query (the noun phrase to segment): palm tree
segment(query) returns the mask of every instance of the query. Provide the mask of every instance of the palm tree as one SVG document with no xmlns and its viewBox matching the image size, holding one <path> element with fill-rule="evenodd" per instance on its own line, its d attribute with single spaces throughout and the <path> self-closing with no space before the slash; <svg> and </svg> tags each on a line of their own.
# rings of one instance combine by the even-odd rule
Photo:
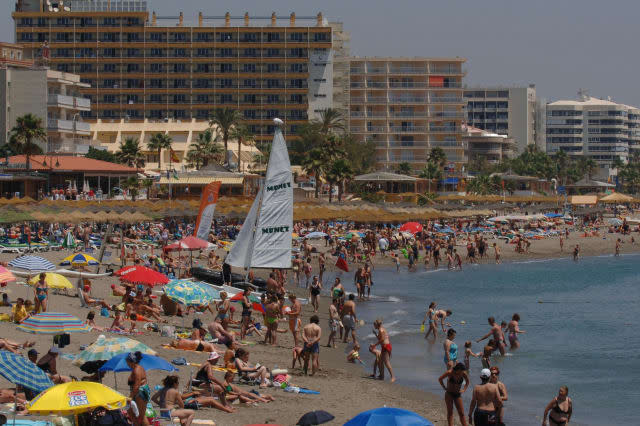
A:
<svg viewBox="0 0 640 426">
<path fill-rule="evenodd" d="M 428 180 L 428 190 L 429 194 L 431 191 L 430 186 L 431 188 L 431 182 L 433 179 L 440 180 L 442 175 L 442 171 L 438 165 L 432 161 L 428 161 L 424 169 L 420 173 L 418 177 L 423 178 Z"/>
<path fill-rule="evenodd" d="M 243 144 L 251 147 L 254 143 L 254 135 L 250 131 L 247 126 L 242 125 L 238 125 L 233 128 L 231 135 L 232 139 L 236 139 L 238 143 L 238 151 L 237 155 L 238 167 L 238 172 L 241 172 L 241 148 Z"/>
<path fill-rule="evenodd" d="M 409 162 L 402 162 L 397 165 L 396 171 L 398 174 L 407 175 L 411 175 L 412 171 L 412 168 Z"/>
<path fill-rule="evenodd" d="M 447 159 L 446 154 L 442 148 L 440 147 L 433 147 L 429 155 L 429 161 L 435 163 L 438 167 L 442 169 L 447 163 Z"/>
<path fill-rule="evenodd" d="M 141 181 L 142 187 L 146 189 L 146 197 L 148 201 L 150 199 L 150 195 L 151 189 L 153 186 L 153 180 L 151 179 L 145 179 Z"/>
<path fill-rule="evenodd" d="M 340 110 L 333 108 L 328 108 L 321 111 L 319 120 L 315 120 L 320 126 L 320 130 L 322 134 L 326 137 L 330 132 L 341 131 L 345 131 L 345 123 L 344 119 L 343 114 Z"/>
<path fill-rule="evenodd" d="M 42 125 L 42 119 L 30 113 L 16 118 L 16 126 L 11 129 L 10 140 L 12 143 L 20 148 L 21 153 L 25 155 L 26 170 L 30 170 L 30 157 L 39 151 L 41 149 L 33 142 L 37 140 L 45 141 L 48 135 Z"/>
<path fill-rule="evenodd" d="M 130 167 L 134 167 L 137 169 L 144 166 L 145 163 L 139 140 L 136 138 L 129 137 L 124 140 L 125 141 L 120 143 L 119 149 L 116 153 L 116 157 L 120 163 L 126 164 Z"/>
<path fill-rule="evenodd" d="M 346 180 L 350 179 L 353 175 L 353 170 L 349 163 L 346 159 L 341 158 L 334 161 L 331 165 L 327 171 L 327 180 L 332 183 L 338 183 L 338 202 L 341 201 L 344 190 L 344 185 Z M 330 189 L 329 196 L 329 202 L 331 202 L 332 194 Z"/>
<path fill-rule="evenodd" d="M 139 180 L 137 176 L 132 176 L 123 181 L 121 186 L 129 192 L 131 196 L 132 201 L 135 201 L 140 185 L 140 184 Z"/>
<path fill-rule="evenodd" d="M 222 109 L 215 109 L 210 117 L 209 125 L 213 127 L 215 125 L 219 134 L 220 134 L 224 143 L 224 153 L 225 163 L 228 164 L 228 142 L 233 127 L 237 126 L 242 122 L 243 118 L 242 114 L 237 110 L 229 108 Z"/>
<path fill-rule="evenodd" d="M 170 149 L 173 141 L 171 137 L 165 133 L 157 133 L 152 136 L 147 145 L 148 149 L 153 151 L 157 151 L 158 157 L 158 169 L 161 170 L 161 154 L 163 149 Z M 171 151 L 170 156 L 171 158 Z"/>
<path fill-rule="evenodd" d="M 208 165 L 210 161 L 215 160 L 220 161 L 223 157 L 222 147 L 217 143 L 218 137 L 214 138 L 211 129 L 207 129 L 202 133 L 200 133 L 195 141 L 190 144 L 186 156 L 189 166 L 199 170 L 200 168 Z"/>
<path fill-rule="evenodd" d="M 557 176 L 563 186 L 566 185 L 566 182 L 570 160 L 567 154 L 563 150 L 559 150 L 558 152 L 553 155 L 553 159 L 555 162 L 557 172 Z"/>
<path fill-rule="evenodd" d="M 612 168 L 616 168 L 616 175 L 619 179 L 618 178 L 617 183 L 619 186 L 623 186 L 623 185 L 620 178 L 622 177 L 621 174 L 625 165 L 623 160 L 618 156 L 616 156 L 613 161 L 612 164 Z"/>
<path fill-rule="evenodd" d="M 325 157 L 326 152 L 323 148 L 319 147 L 315 147 L 309 151 L 307 156 L 302 159 L 301 165 L 304 170 L 309 174 L 313 174 L 316 180 L 315 191 L 315 198 L 319 198 L 319 194 L 320 182 L 324 169 L 327 165 L 326 156 Z"/>
</svg>

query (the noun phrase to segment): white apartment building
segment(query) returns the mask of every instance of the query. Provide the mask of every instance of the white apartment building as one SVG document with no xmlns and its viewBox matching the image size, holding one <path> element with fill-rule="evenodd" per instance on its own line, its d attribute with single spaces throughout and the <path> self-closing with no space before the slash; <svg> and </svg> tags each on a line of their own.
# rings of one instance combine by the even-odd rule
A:
<svg viewBox="0 0 640 426">
<path fill-rule="evenodd" d="M 374 141 L 376 148 L 377 168 L 392 171 L 401 163 L 408 162 L 414 171 L 422 170 L 433 147 L 440 147 L 445 151 L 449 163 L 447 169 L 451 171 L 460 171 L 466 162 L 462 138 L 463 133 L 461 125 L 464 118 L 464 105 L 462 81 L 465 74 L 461 65 L 467 60 L 463 58 L 405 58 L 351 57 L 349 72 L 349 131 L 360 141 Z"/>
<path fill-rule="evenodd" d="M 632 152 L 640 150 L 640 108 L 626 105 L 607 100 L 581 95 L 578 100 L 560 100 L 547 104 L 546 135 L 546 142 L 547 152 L 551 154 L 561 150 L 572 156 L 588 156 L 595 160 L 601 169 L 597 175 L 607 177 L 613 161 L 617 156 L 626 162 Z"/>
<path fill-rule="evenodd" d="M 536 144 L 536 86 L 532 84 L 526 87 L 479 87 L 465 88 L 464 93 L 467 111 L 467 125 L 502 135 L 506 135 L 515 140 L 517 153 L 522 153 L 528 145 Z"/>
</svg>

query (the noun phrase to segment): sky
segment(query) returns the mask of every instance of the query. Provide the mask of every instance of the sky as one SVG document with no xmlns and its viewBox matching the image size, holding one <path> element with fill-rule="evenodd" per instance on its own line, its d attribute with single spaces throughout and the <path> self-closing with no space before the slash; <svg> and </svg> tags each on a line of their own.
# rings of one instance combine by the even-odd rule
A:
<svg viewBox="0 0 640 426">
<path fill-rule="evenodd" d="M 640 60 L 638 44 L 640 2 L 629 0 L 399 0 L 392 1 L 374 0 L 184 0 L 148 0 L 149 10 L 162 15 L 176 15 L 183 10 L 186 21 L 195 22 L 199 10 L 208 15 L 223 15 L 228 11 L 233 15 L 270 15 L 273 10 L 279 15 L 288 15 L 294 10 L 298 16 L 316 15 L 320 10 L 330 20 L 343 21 L 345 29 L 351 33 L 351 54 L 355 56 L 384 56 L 465 57 L 468 74 L 464 81 L 467 86 L 489 85 L 516 86 L 535 84 L 538 97 L 549 101 L 575 98 L 579 89 L 586 89 L 591 96 L 604 98 L 610 96 L 614 101 L 640 106 L 640 86 L 637 79 Z M 0 14 L 0 40 L 14 41 L 14 27 L 10 13 L 16 0 L 1 0 L 7 13 Z"/>
</svg>

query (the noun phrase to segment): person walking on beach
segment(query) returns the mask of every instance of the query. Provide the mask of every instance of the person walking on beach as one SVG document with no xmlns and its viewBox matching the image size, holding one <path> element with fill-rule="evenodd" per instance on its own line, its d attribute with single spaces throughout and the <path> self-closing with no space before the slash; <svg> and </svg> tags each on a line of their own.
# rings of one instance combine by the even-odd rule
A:
<svg viewBox="0 0 640 426">
<path fill-rule="evenodd" d="M 365 277 L 366 279 L 367 299 L 370 299 L 371 288 L 373 285 L 372 273 L 373 269 L 373 263 L 371 263 L 367 262 L 364 267 Z"/>
<path fill-rule="evenodd" d="M 621 243 L 621 239 L 619 237 L 616 242 L 615 249 L 615 256 L 619 256 L 620 254 Z"/>
<path fill-rule="evenodd" d="M 444 362 L 447 368 L 447 372 L 451 370 L 457 362 L 458 354 L 458 349 L 457 344 L 453 342 L 457 332 L 453 329 L 449 329 L 447 332 L 447 338 L 443 344 L 444 352 Z"/>
<path fill-rule="evenodd" d="M 478 426 L 493 426 L 497 424 L 498 417 L 497 413 L 502 404 L 498 388 L 495 384 L 489 383 L 491 373 L 489 369 L 483 369 L 480 374 L 481 384 L 475 386 L 473 390 L 471 403 L 469 409 L 469 423 Z"/>
<path fill-rule="evenodd" d="M 578 260 L 579 255 L 580 251 L 580 247 L 577 243 L 573 251 L 573 260 L 576 261 Z"/>
<path fill-rule="evenodd" d="M 423 317 L 422 325 L 424 325 L 428 318 L 428 329 L 424 339 L 428 338 L 429 334 L 433 332 L 434 338 L 437 336 L 437 329 L 435 321 L 435 314 L 436 302 L 431 302 L 427 311 L 424 318 Z"/>
<path fill-rule="evenodd" d="M 520 334 L 527 333 L 524 331 L 519 329 L 519 325 L 520 317 L 518 313 L 514 313 L 511 320 L 508 324 L 507 329 L 508 333 L 508 337 L 510 344 L 510 349 L 518 349 L 520 345 L 518 339 L 517 335 Z"/>
<path fill-rule="evenodd" d="M 302 353 L 304 361 L 304 365 L 303 369 L 306 376 L 308 371 L 309 358 L 311 357 L 312 365 L 312 371 L 311 376 L 315 375 L 315 374 L 319 368 L 319 353 L 320 351 L 319 344 L 321 337 L 322 331 L 318 324 L 319 323 L 319 319 L 317 315 L 313 315 L 310 319 L 308 324 L 302 329 L 303 349 Z"/>
<path fill-rule="evenodd" d="M 377 333 L 377 342 L 374 346 L 380 345 L 380 350 L 379 373 L 378 380 L 384 380 L 384 373 L 386 367 L 391 377 L 390 378 L 391 383 L 395 382 L 396 379 L 393 372 L 390 360 L 392 352 L 392 345 L 391 345 L 388 333 L 383 326 L 382 319 L 376 319 L 374 322 L 374 328 Z"/>
<path fill-rule="evenodd" d="M 459 415 L 460 423 L 464 426 L 468 425 L 464 411 L 462 395 L 468 387 L 470 382 L 465 366 L 461 363 L 457 363 L 453 369 L 445 372 L 438 380 L 445 391 L 445 402 L 447 410 L 447 422 L 448 426 L 454 426 L 453 410 L 454 405 Z M 448 379 L 445 387 L 444 380 Z"/>
<path fill-rule="evenodd" d="M 327 347 L 336 347 L 335 342 L 335 337 L 337 333 L 340 326 L 340 316 L 337 307 L 337 300 L 332 298 L 332 302 L 329 307 L 329 326 L 330 332 L 327 344 Z"/>
<path fill-rule="evenodd" d="M 503 404 L 498 410 L 498 425 L 504 425 L 504 404 L 508 399 L 508 395 L 506 386 L 499 380 L 500 371 L 498 367 L 496 366 L 490 368 L 491 375 L 489 382 L 496 385 L 498 388 L 502 404 Z"/>
<path fill-rule="evenodd" d="M 562 234 L 561 234 L 559 239 L 560 251 L 561 252 L 563 252 L 564 240 L 564 238 Z"/>
<path fill-rule="evenodd" d="M 323 283 L 323 277 L 326 267 L 325 262 L 326 264 L 326 260 L 325 253 L 321 252 L 318 257 L 318 266 L 319 270 L 318 274 L 318 278 L 321 284 Z"/>
<path fill-rule="evenodd" d="M 342 321 L 344 329 L 343 343 L 346 343 L 350 332 L 351 332 L 353 343 L 357 343 L 356 332 L 356 322 L 357 320 L 355 310 L 355 303 L 354 301 L 355 297 L 353 294 L 349 294 L 348 300 L 344 304 L 342 310 Z"/>
<path fill-rule="evenodd" d="M 499 247 L 498 248 L 497 243 L 494 243 L 493 245 L 495 256 L 495 262 L 496 264 L 500 264 L 501 262 L 501 251 Z"/>
<path fill-rule="evenodd" d="M 566 426 L 570 421 L 572 414 L 572 400 L 568 396 L 568 386 L 561 386 L 558 395 L 552 399 L 546 407 L 543 416 L 542 426 L 547 426 L 547 415 L 550 426 Z"/>
<path fill-rule="evenodd" d="M 300 316 L 302 310 L 300 301 L 298 300 L 296 295 L 291 292 L 288 296 L 289 300 L 291 303 L 290 309 L 287 314 L 289 318 L 289 327 L 294 339 L 294 347 L 298 345 L 298 335 L 301 323 Z"/>
<path fill-rule="evenodd" d="M 317 313 L 319 308 L 319 296 L 321 292 L 322 285 L 317 276 L 313 276 L 312 282 L 309 290 L 310 294 L 310 300 L 312 305 L 314 309 L 314 313 Z"/>
<path fill-rule="evenodd" d="M 455 264 L 454 268 L 456 268 L 460 270 L 462 270 L 462 261 L 461 257 L 457 251 L 457 249 L 454 249 L 453 252 L 454 260 Z"/>
<path fill-rule="evenodd" d="M 497 347 L 503 357 L 505 354 L 505 343 L 503 339 L 503 334 L 502 329 L 499 324 L 497 324 L 494 317 L 488 317 L 488 322 L 491 326 L 489 333 L 477 340 L 478 343 L 483 340 L 487 339 L 488 337 L 493 336 L 493 339 L 496 343 Z"/>
</svg>

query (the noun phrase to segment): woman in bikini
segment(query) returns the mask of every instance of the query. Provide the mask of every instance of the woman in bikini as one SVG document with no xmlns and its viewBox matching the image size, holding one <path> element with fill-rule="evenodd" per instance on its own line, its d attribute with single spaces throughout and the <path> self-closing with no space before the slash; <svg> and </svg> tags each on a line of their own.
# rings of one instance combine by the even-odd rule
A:
<svg viewBox="0 0 640 426">
<path fill-rule="evenodd" d="M 170 341 L 170 346 L 173 348 L 185 350 L 207 352 L 213 352 L 216 350 L 214 345 L 203 340 L 179 339 Z"/>
<path fill-rule="evenodd" d="M 434 317 L 436 305 L 436 302 L 431 302 L 423 320 L 422 323 L 423 326 L 428 318 L 428 329 L 426 335 L 425 333 L 425 338 L 428 338 L 429 334 L 433 332 L 434 338 L 437 336 L 437 330 L 435 321 Z"/>
<path fill-rule="evenodd" d="M 220 296 L 221 300 L 218 302 L 216 302 L 216 306 L 218 313 L 216 318 L 220 318 L 223 327 L 226 331 L 229 321 L 228 315 L 229 315 L 230 302 L 227 298 L 227 293 L 223 291 L 224 292 L 220 292 Z"/>
<path fill-rule="evenodd" d="M 572 400 L 568 396 L 568 390 L 567 386 L 561 386 L 558 395 L 551 400 L 545 409 L 543 417 L 542 426 L 547 426 L 547 415 L 550 426 L 566 426 L 569 422 L 572 415 Z"/>
<path fill-rule="evenodd" d="M 150 399 L 161 408 L 161 418 L 166 419 L 178 418 L 182 426 L 190 426 L 195 416 L 195 411 L 190 409 L 185 409 L 183 400 L 178 389 L 179 381 L 178 376 L 170 375 L 163 378 L 163 383 L 164 387 L 154 394 Z"/>
<path fill-rule="evenodd" d="M 148 420 L 145 414 L 147 405 L 150 400 L 150 389 L 147 383 L 146 373 L 143 367 L 139 365 L 139 364 L 142 359 L 142 353 L 138 351 L 137 352 L 128 354 L 126 358 L 126 363 L 132 371 L 128 379 L 128 384 L 130 388 L 130 399 L 135 402 L 138 409 L 138 416 L 134 415 L 133 409 L 130 409 L 129 414 L 135 426 L 148 426 L 149 424 Z"/>
<path fill-rule="evenodd" d="M 39 276 L 39 279 L 34 289 L 34 294 L 35 312 L 38 313 L 47 311 L 48 291 L 48 285 L 46 282 L 46 273 L 42 272 Z"/>
<path fill-rule="evenodd" d="M 447 409 L 447 422 L 448 426 L 453 426 L 454 424 L 453 412 L 454 404 L 459 416 L 460 421 L 463 426 L 468 424 L 464 413 L 464 409 L 462 395 L 468 387 L 470 382 L 466 370 L 466 368 L 463 363 L 458 363 L 450 370 L 449 370 L 439 377 L 439 382 L 445 391 L 445 401 Z M 446 387 L 444 383 L 444 379 L 448 379 Z"/>
<path fill-rule="evenodd" d="M 390 375 L 391 383 L 395 382 L 396 379 L 393 372 L 390 360 L 392 352 L 392 345 L 391 345 L 388 333 L 382 325 L 382 319 L 376 319 L 373 324 L 374 328 L 374 334 L 377 334 L 378 342 L 375 344 L 380 346 L 379 375 L 378 379 L 384 380 L 384 367 L 388 370 Z"/>
<path fill-rule="evenodd" d="M 510 344 L 510 349 L 518 349 L 520 345 L 517 335 L 525 333 L 525 331 L 519 329 L 519 324 L 520 318 L 519 314 L 515 313 L 512 317 L 512 320 L 507 324 L 508 337 Z"/>
<path fill-rule="evenodd" d="M 241 324 L 240 336 L 240 340 L 244 340 L 248 330 L 250 327 L 251 311 L 252 305 L 249 299 L 249 296 L 251 292 L 249 289 L 245 289 L 243 293 L 242 303 Z"/>
</svg>

